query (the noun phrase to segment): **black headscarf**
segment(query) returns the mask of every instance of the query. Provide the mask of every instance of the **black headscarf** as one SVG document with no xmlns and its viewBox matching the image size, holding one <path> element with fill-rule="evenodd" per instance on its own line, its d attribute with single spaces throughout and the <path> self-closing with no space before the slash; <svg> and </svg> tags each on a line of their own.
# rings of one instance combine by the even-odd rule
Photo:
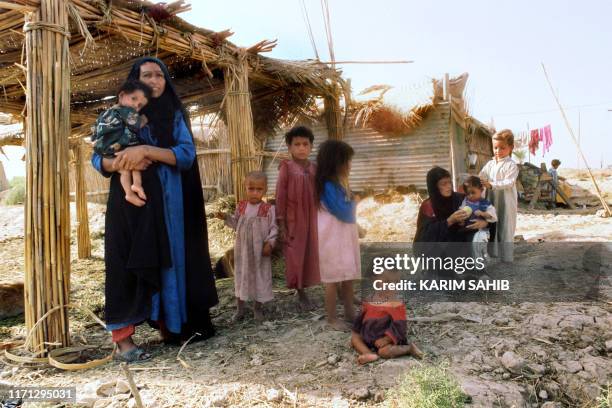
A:
<svg viewBox="0 0 612 408">
<path fill-rule="evenodd" d="M 159 59 L 152 57 L 143 57 L 134 64 L 128 75 L 128 80 L 139 80 L 141 66 L 146 63 L 155 63 L 160 67 L 164 75 L 166 83 L 164 91 L 160 97 L 156 98 L 151 98 L 140 113 L 144 114 L 147 117 L 149 126 L 153 135 L 158 141 L 160 147 L 168 148 L 174 144 L 172 136 L 173 132 L 173 126 L 175 114 L 179 110 L 183 113 L 183 117 L 191 134 L 190 121 L 174 87 L 168 70 L 165 64 Z"/>
<path fill-rule="evenodd" d="M 183 337 L 188 337 L 195 332 L 202 333 L 204 337 L 211 336 L 214 332 L 208 309 L 217 304 L 218 300 L 209 252 L 206 219 L 199 167 L 196 159 L 190 169 L 181 172 L 184 216 L 186 283 L 187 293 L 187 323 L 181 333 Z M 174 145 L 173 133 L 175 116 L 179 111 L 193 139 L 189 117 L 174 87 L 167 67 L 161 60 L 151 57 L 145 57 L 138 60 L 133 66 L 128 76 L 128 80 L 139 80 L 141 66 L 148 62 L 156 63 L 161 69 L 166 81 L 164 92 L 159 98 L 151 98 L 148 103 L 141 111 L 147 117 L 150 130 L 158 142 L 159 147 L 167 148 Z"/>
<path fill-rule="evenodd" d="M 437 219 L 441 220 L 445 220 L 455 211 L 454 198 L 454 193 L 449 197 L 445 197 L 441 195 L 437 184 L 441 179 L 447 178 L 451 178 L 451 174 L 445 169 L 436 166 L 429 170 L 426 177 L 428 194 L 432 204 L 433 209 Z"/>
</svg>

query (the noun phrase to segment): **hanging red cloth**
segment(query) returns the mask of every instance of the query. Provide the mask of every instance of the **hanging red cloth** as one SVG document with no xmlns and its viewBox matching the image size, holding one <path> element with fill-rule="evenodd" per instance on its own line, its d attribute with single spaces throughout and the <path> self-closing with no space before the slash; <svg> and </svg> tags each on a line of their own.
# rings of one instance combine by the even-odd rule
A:
<svg viewBox="0 0 612 408">
<path fill-rule="evenodd" d="M 532 130 L 531 131 L 531 137 L 529 143 L 529 150 L 532 155 L 536 155 L 535 154 L 539 146 L 540 135 L 538 129 L 534 129 Z"/>
<path fill-rule="evenodd" d="M 551 126 L 549 125 L 546 126 L 540 130 L 540 138 L 543 142 L 542 155 L 543 153 L 543 155 L 549 151 L 553 141 L 552 138 Z"/>
</svg>

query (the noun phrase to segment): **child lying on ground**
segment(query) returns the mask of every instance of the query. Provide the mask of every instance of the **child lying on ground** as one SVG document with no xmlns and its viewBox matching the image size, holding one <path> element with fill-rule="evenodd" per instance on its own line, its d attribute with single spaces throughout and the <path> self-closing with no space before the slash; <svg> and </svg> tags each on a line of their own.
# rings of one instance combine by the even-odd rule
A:
<svg viewBox="0 0 612 408">
<path fill-rule="evenodd" d="M 399 299 L 398 292 L 386 289 L 374 293 L 371 301 L 364 301 L 360 312 L 356 318 L 353 327 L 351 339 L 351 345 L 359 354 L 357 360 L 360 365 L 366 364 L 377 360 L 381 357 L 386 359 L 409 355 L 419 359 L 423 357 L 421 350 L 413 343 L 408 343 L 406 335 L 407 327 L 405 304 Z M 399 282 L 399 273 L 395 271 L 385 271 L 379 278 L 384 282 Z"/>
</svg>

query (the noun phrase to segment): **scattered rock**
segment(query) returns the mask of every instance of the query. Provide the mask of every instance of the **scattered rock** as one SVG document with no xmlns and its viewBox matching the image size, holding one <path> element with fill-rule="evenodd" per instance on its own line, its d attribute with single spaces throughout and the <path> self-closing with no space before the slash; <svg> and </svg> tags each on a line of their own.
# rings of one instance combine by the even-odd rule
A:
<svg viewBox="0 0 612 408">
<path fill-rule="evenodd" d="M 103 398 L 96 400 L 94 404 L 93 403 L 93 408 L 106 408 L 110 406 L 112 404 L 113 400 L 112 398 Z"/>
<path fill-rule="evenodd" d="M 537 376 L 541 376 L 545 374 L 546 370 L 545 366 L 540 364 L 530 363 L 532 364 L 527 364 L 525 368 L 533 374 Z"/>
<path fill-rule="evenodd" d="M 1 379 L 5 379 L 11 377 L 12 375 L 12 371 L 8 370 L 4 370 L 6 371 L 2 371 L 2 373 L 0 373 L 0 377 Z"/>
<path fill-rule="evenodd" d="M 526 361 L 524 359 L 513 352 L 507 351 L 502 355 L 501 362 L 504 367 L 509 371 L 515 374 L 520 374 L 523 369 L 526 365 Z"/>
<path fill-rule="evenodd" d="M 328 356 L 327 361 L 328 364 L 333 365 L 337 364 L 340 360 L 340 358 L 339 356 L 335 354 L 330 354 L 332 355 Z"/>
<path fill-rule="evenodd" d="M 104 397 L 110 397 L 114 395 L 117 381 L 113 379 L 113 381 L 104 382 L 99 385 L 96 390 L 96 394 L 99 396 Z"/>
<path fill-rule="evenodd" d="M 207 407 L 222 407 L 226 405 L 229 395 L 229 390 L 221 388 L 207 398 L 208 399 L 205 405 Z"/>
<path fill-rule="evenodd" d="M 505 372 L 504 374 L 503 372 L 502 379 L 507 380 L 511 378 L 511 374 L 507 372 Z"/>
<path fill-rule="evenodd" d="M 573 374 L 578 372 L 582 370 L 583 368 L 579 361 L 567 361 L 563 364 L 565 365 L 565 370 L 570 373 Z"/>
<path fill-rule="evenodd" d="M 498 326 L 507 326 L 510 322 L 511 321 L 510 319 L 506 317 L 501 317 L 503 318 L 497 318 L 493 320 L 493 324 L 494 324 Z"/>
<path fill-rule="evenodd" d="M 502 374 L 506 371 L 503 368 L 499 367 L 495 369 L 494 372 L 494 373 L 498 374 Z"/>
<path fill-rule="evenodd" d="M 607 351 L 609 352 L 612 351 L 612 339 L 605 341 L 606 352 Z"/>
<path fill-rule="evenodd" d="M 268 402 L 279 402 L 281 401 L 283 397 L 282 393 L 277 390 L 278 389 L 271 388 L 266 391 L 266 398 Z"/>
<path fill-rule="evenodd" d="M 351 390 L 350 395 L 353 398 L 357 400 L 367 400 L 370 396 L 370 392 L 368 388 L 366 387 L 361 387 Z"/>
<path fill-rule="evenodd" d="M 540 407 L 543 408 L 562 408 L 562 406 L 560 403 L 554 402 L 546 402 Z"/>
<path fill-rule="evenodd" d="M 251 360 L 250 363 L 252 366 L 259 366 L 263 365 L 263 360 L 261 356 L 256 354 L 255 356 L 254 354 Z"/>
<path fill-rule="evenodd" d="M 383 402 L 385 398 L 385 393 L 382 391 L 377 391 L 374 395 L 374 402 L 379 403 Z"/>
<path fill-rule="evenodd" d="M 116 383 L 115 390 L 115 394 L 123 394 L 128 393 L 130 392 L 130 388 L 128 382 L 123 380 L 117 380 Z"/>
<path fill-rule="evenodd" d="M 544 400 L 548 399 L 548 394 L 546 390 L 542 389 L 538 394 L 538 397 Z"/>
</svg>

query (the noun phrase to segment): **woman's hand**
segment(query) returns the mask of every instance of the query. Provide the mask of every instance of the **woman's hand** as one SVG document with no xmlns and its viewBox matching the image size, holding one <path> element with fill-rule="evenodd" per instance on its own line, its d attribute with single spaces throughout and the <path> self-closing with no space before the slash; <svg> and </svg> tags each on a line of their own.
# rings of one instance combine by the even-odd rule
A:
<svg viewBox="0 0 612 408">
<path fill-rule="evenodd" d="M 473 230 L 479 230 L 485 228 L 487 228 L 488 224 L 489 223 L 485 220 L 481 219 L 476 219 L 475 221 L 467 226 L 466 229 Z"/>
<path fill-rule="evenodd" d="M 448 217 L 447 222 L 449 226 L 459 223 L 460 223 L 468 219 L 470 215 L 465 211 L 460 209 L 456 211 Z"/>
<path fill-rule="evenodd" d="M 393 344 L 393 343 L 392 339 L 387 336 L 385 336 L 376 340 L 375 340 L 374 344 L 377 349 L 379 349 L 391 344 Z"/>
<path fill-rule="evenodd" d="M 135 146 L 129 147 L 117 153 L 113 164 L 116 169 L 121 170 L 142 170 L 152 163 L 147 157 L 147 146 L 142 145 L 140 146 Z"/>
</svg>

